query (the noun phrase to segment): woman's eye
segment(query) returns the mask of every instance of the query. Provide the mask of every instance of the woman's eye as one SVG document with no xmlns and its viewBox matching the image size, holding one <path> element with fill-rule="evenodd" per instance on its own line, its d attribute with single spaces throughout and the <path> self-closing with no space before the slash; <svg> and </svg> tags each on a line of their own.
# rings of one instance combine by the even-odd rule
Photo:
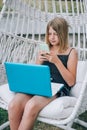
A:
<svg viewBox="0 0 87 130">
<path fill-rule="evenodd" d="M 54 35 L 59 35 L 56 33 L 54 33 Z"/>
<path fill-rule="evenodd" d="M 48 35 L 51 35 L 51 33 L 48 33 Z"/>
<path fill-rule="evenodd" d="M 50 33 L 47 35 L 52 35 L 57 36 L 59 34 L 55 33 L 52 33 L 54 34 Z"/>
</svg>

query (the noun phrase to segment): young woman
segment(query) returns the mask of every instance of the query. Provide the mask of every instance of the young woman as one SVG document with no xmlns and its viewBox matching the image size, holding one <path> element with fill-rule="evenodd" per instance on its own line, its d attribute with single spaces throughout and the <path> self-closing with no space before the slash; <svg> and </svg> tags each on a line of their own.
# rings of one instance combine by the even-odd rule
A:
<svg viewBox="0 0 87 130">
<path fill-rule="evenodd" d="M 76 80 L 76 74 L 77 64 L 78 58 L 76 50 L 73 48 L 69 47 L 68 38 L 68 24 L 64 18 L 60 18 L 56 17 L 48 23 L 46 33 L 46 43 L 48 44 L 50 51 L 51 52 L 47 53 L 43 51 L 39 52 L 37 59 L 36 64 L 42 64 L 47 65 L 50 67 L 51 77 L 52 81 L 55 87 L 55 83 L 63 83 L 64 85 L 63 89 L 55 94 L 52 98 L 42 97 L 44 96 L 33 95 L 29 95 L 18 93 L 16 94 L 14 99 L 13 99 L 9 105 L 9 114 L 10 126 L 11 130 L 33 130 L 34 124 L 35 121 L 40 111 L 48 104 L 57 98 L 61 96 L 69 96 L 69 94 L 71 87 L 75 84 Z"/>
</svg>

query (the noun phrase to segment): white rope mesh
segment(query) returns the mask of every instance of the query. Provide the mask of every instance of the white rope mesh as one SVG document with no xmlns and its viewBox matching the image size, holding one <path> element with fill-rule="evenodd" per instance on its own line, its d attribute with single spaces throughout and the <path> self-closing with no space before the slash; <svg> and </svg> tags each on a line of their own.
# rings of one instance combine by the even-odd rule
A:
<svg viewBox="0 0 87 130">
<path fill-rule="evenodd" d="M 32 40 L 27 40 L 23 38 L 20 38 L 20 36 L 16 36 L 14 37 L 10 35 L 5 35 L 1 34 L 3 35 L 0 37 L 1 38 L 1 42 L 0 46 L 1 52 L 0 59 L 2 62 L 3 63 L 6 61 L 21 62 L 27 63 L 31 62 L 35 62 L 36 56 L 38 55 L 36 55 L 38 51 L 38 47 L 40 43 L 36 41 Z"/>
<path fill-rule="evenodd" d="M 77 48 L 81 59 L 87 58 L 87 46 L 86 48 L 87 40 L 87 35 L 86 14 L 87 14 L 86 11 L 87 9 L 85 5 L 87 2 L 86 0 L 78 0 L 74 1 L 72 0 L 68 1 L 66 0 L 64 1 L 60 0 L 56 1 L 52 0 L 43 0 L 45 1 L 40 0 L 34 1 L 36 0 L 6 0 L 5 3 L 4 8 L 1 14 L 0 25 L 0 30 L 1 34 L 0 39 L 2 44 L 0 45 L 3 50 L 2 54 L 0 56 L 0 60 L 6 61 L 7 59 L 9 60 L 4 53 L 8 53 L 8 56 L 10 56 L 10 53 L 8 45 L 9 45 L 9 41 L 11 44 L 15 44 L 14 43 L 15 38 L 12 39 L 8 34 L 13 35 L 17 36 L 18 35 L 27 39 L 29 38 L 30 39 L 38 41 L 44 41 L 45 39 L 44 34 L 45 36 L 47 22 L 51 19 L 55 17 L 55 16 L 64 17 L 68 22 L 71 27 L 69 29 L 69 38 L 71 46 L 75 47 Z M 2 47 L 4 46 L 7 46 L 6 50 Z M 26 41 L 25 45 L 27 43 Z M 4 35 L 6 35 L 7 33 L 7 36 Z"/>
</svg>

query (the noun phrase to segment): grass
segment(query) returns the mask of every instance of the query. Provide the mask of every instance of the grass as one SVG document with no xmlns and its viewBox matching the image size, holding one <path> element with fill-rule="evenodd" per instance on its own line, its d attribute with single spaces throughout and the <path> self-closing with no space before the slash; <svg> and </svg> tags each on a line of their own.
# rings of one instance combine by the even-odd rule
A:
<svg viewBox="0 0 87 130">
<path fill-rule="evenodd" d="M 2 8 L 2 0 L 0 0 L 0 12 Z"/>
<path fill-rule="evenodd" d="M 57 128 L 44 123 L 42 123 L 38 121 L 36 121 L 35 124 L 34 130 L 61 130 Z M 0 125 L 8 120 L 8 115 L 7 111 L 0 108 Z M 4 129 L 6 130 L 10 130 L 10 128 L 8 127 L 6 128 Z"/>
<path fill-rule="evenodd" d="M 36 121 L 35 124 L 34 130 L 62 130 L 58 128 L 51 125 L 46 124 L 39 121 Z M 7 111 L 0 108 L 0 125 L 8 120 L 8 115 Z M 87 130 L 86 128 L 79 126 L 81 125 L 74 124 L 73 127 L 74 128 L 77 130 Z M 86 121 L 87 123 L 87 112 L 83 113 L 80 117 L 80 119 L 82 119 Z M 6 128 L 4 129 L 6 130 L 10 130 L 10 128 L 8 127 Z"/>
</svg>

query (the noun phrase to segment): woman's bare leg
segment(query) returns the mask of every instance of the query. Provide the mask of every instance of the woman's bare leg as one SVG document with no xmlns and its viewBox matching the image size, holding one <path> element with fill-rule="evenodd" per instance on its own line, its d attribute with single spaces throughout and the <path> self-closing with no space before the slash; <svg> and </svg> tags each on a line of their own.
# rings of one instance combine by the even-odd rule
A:
<svg viewBox="0 0 87 130">
<path fill-rule="evenodd" d="M 24 110 L 24 113 L 22 117 L 22 121 L 21 122 L 18 130 L 32 130 L 34 125 L 34 123 L 38 115 L 38 114 L 43 107 L 44 107 L 49 103 L 57 97 L 55 96 L 51 98 L 47 98 L 39 96 L 35 96 L 31 98 L 27 103 Z"/>
<path fill-rule="evenodd" d="M 16 94 L 14 99 L 13 99 L 9 105 L 8 110 L 9 117 L 10 125 L 11 130 L 18 130 L 18 128 L 20 124 L 22 117 L 25 105 L 26 105 L 27 101 L 30 101 L 28 100 L 32 98 L 33 97 L 28 95 L 22 94 L 18 94 L 20 93 Z"/>
</svg>

